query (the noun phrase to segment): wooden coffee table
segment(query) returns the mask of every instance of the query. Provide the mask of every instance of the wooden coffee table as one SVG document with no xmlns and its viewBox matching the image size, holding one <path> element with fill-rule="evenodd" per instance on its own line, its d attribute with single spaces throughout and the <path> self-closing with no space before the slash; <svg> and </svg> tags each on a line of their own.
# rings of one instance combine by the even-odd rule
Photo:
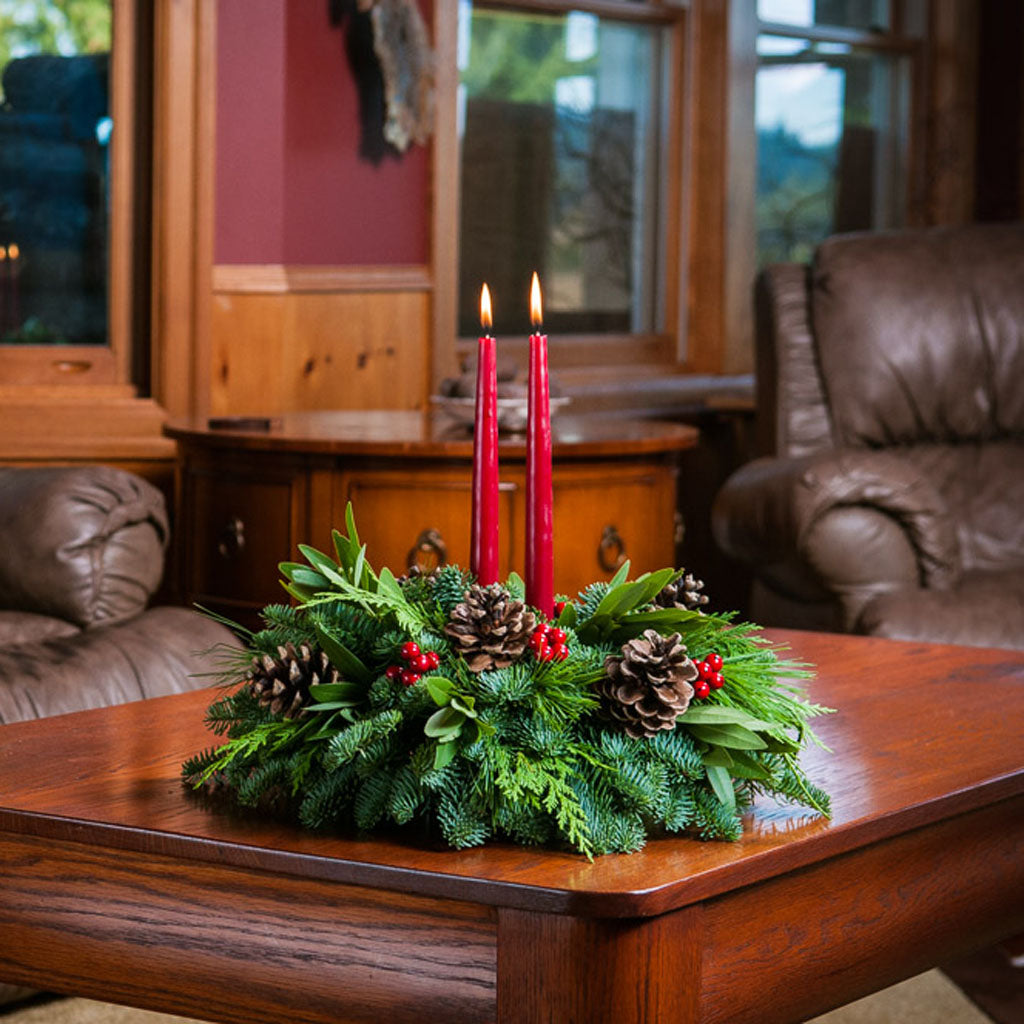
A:
<svg viewBox="0 0 1024 1024">
<path fill-rule="evenodd" d="M 767 803 L 754 809 L 741 842 L 704 844 L 686 839 L 655 840 L 640 854 L 597 859 L 500 844 L 461 853 L 395 839 L 326 838 L 242 814 L 211 810 L 186 794 L 177 778 L 181 759 L 210 744 L 202 722 L 209 691 L 0 728 L 0 979 L 219 1021 L 256 1022 L 550 1022 L 556 1024 L 798 1021 L 1024 929 L 1024 654 L 805 633 L 771 632 L 820 669 L 811 696 L 838 709 L 818 730 L 835 752 L 806 758 L 812 777 L 834 795 L 833 821 Z"/>
</svg>

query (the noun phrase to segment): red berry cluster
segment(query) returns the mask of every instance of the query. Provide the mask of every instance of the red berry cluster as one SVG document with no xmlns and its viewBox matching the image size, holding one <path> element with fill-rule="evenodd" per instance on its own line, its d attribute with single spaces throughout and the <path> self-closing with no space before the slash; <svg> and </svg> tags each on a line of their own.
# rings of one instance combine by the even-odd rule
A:
<svg viewBox="0 0 1024 1024">
<path fill-rule="evenodd" d="M 711 691 L 719 689 L 724 685 L 724 677 L 721 671 L 723 664 L 722 656 L 716 652 L 711 652 L 701 661 L 697 662 L 698 680 L 693 684 L 695 696 L 702 699 L 708 697 Z"/>
<path fill-rule="evenodd" d="M 385 675 L 390 681 L 399 681 L 406 686 L 412 686 L 428 671 L 436 670 L 440 665 L 440 656 L 434 651 L 421 652 L 420 646 L 413 641 L 404 642 L 399 654 L 406 665 L 394 664 L 386 668 Z"/>
<path fill-rule="evenodd" d="M 568 656 L 569 651 L 567 643 L 568 639 L 566 632 L 559 628 L 542 623 L 536 627 L 531 637 L 529 644 L 536 659 L 543 662 L 552 661 L 564 661 Z"/>
</svg>

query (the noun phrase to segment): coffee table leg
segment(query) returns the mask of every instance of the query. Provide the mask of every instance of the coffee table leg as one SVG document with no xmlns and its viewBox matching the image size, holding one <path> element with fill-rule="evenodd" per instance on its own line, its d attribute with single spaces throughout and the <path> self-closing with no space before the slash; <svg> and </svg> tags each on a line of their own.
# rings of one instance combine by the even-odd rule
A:
<svg viewBox="0 0 1024 1024">
<path fill-rule="evenodd" d="M 700 907 L 691 907 L 651 919 L 591 919 L 515 910 L 498 911 L 497 1024 L 698 1024 L 700 1001 Z"/>
</svg>

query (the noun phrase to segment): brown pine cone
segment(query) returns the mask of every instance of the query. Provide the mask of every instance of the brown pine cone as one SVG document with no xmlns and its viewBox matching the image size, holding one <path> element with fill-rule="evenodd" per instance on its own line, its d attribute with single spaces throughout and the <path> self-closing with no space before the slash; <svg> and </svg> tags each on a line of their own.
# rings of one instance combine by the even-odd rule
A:
<svg viewBox="0 0 1024 1024">
<path fill-rule="evenodd" d="M 640 638 L 632 639 L 622 646 L 622 656 L 608 656 L 605 661 L 606 677 L 596 684 L 604 712 L 623 724 L 627 734 L 636 738 L 654 736 L 658 731 L 674 729 L 677 718 L 686 711 L 694 692 L 690 682 L 699 675 L 696 666 L 688 656 L 678 633 L 665 638 L 652 629 L 647 629 Z"/>
<path fill-rule="evenodd" d="M 297 649 L 291 642 L 278 648 L 278 658 L 267 653 L 253 658 L 249 682 L 250 692 L 260 705 L 285 718 L 293 718 L 300 714 L 305 706 L 312 702 L 309 689 L 312 684 L 339 682 L 339 675 L 323 651 L 303 643 Z"/>
<path fill-rule="evenodd" d="M 466 591 L 463 601 L 452 609 L 445 631 L 465 660 L 470 671 L 478 673 L 492 669 L 507 667 L 524 654 L 536 624 L 535 616 L 522 601 L 516 600 L 499 583 L 486 586 L 473 585 Z"/>
<path fill-rule="evenodd" d="M 657 607 L 666 608 L 676 607 L 688 610 L 698 610 L 709 602 L 708 596 L 702 593 L 705 583 L 688 572 L 674 582 L 667 585 L 655 596 L 654 603 Z"/>
</svg>

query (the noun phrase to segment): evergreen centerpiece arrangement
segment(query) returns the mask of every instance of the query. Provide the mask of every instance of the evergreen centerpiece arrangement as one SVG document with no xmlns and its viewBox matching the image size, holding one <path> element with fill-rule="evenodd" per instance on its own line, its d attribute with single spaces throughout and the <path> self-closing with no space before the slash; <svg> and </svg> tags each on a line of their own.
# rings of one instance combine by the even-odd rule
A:
<svg viewBox="0 0 1024 1024">
<path fill-rule="evenodd" d="M 798 763 L 798 753 L 814 737 L 807 720 L 826 710 L 805 700 L 792 680 L 811 675 L 807 666 L 783 658 L 754 625 L 707 611 L 701 583 L 681 570 L 665 569 L 628 581 L 628 562 L 611 581 L 591 584 L 573 600 L 559 601 L 550 623 L 525 603 L 523 582 L 516 576 L 483 587 L 456 565 L 397 579 L 387 568 L 372 570 L 348 508 L 345 534 L 334 532 L 335 557 L 300 545 L 306 563 L 283 563 L 284 585 L 297 604 L 266 606 L 262 631 L 240 631 L 247 647 L 225 671 L 226 692 L 208 708 L 207 725 L 227 741 L 192 758 L 182 767 L 185 781 L 196 789 L 226 791 L 242 806 L 285 808 L 308 828 L 418 826 L 434 831 L 455 849 L 476 846 L 493 837 L 572 848 L 588 856 L 639 850 L 650 836 L 684 832 L 706 839 L 740 836 L 741 813 L 760 792 L 829 814 L 828 795 L 811 783 Z"/>
</svg>

